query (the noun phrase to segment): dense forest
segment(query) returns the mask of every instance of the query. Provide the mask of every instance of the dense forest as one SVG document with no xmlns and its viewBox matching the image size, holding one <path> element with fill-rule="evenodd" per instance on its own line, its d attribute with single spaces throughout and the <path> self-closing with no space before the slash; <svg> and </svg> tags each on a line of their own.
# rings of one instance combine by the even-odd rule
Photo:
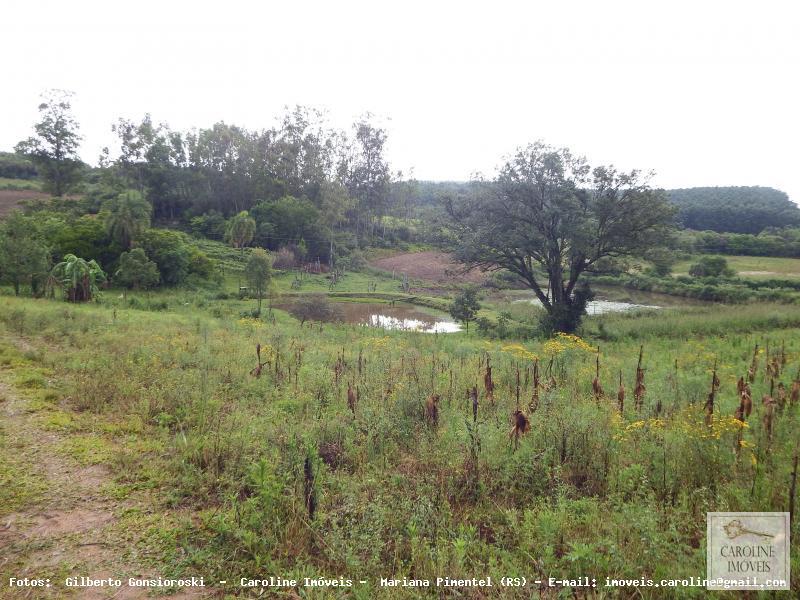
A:
<svg viewBox="0 0 800 600">
<path fill-rule="evenodd" d="M 328 128 L 321 112 L 299 106 L 279 117 L 277 126 L 256 131 L 220 122 L 208 127 L 180 133 L 146 115 L 140 122 L 121 118 L 111 127 L 119 140 L 115 151 L 105 148 L 95 169 L 84 163 L 75 154 L 72 158 L 77 174 L 64 191 L 81 191 L 108 196 L 110 191 L 98 192 L 98 183 L 115 192 L 131 187 L 141 192 L 152 204 L 154 222 L 194 223 L 194 229 L 211 238 L 222 238 L 222 221 L 244 210 L 283 215 L 292 222 L 281 231 L 285 241 L 296 243 L 302 238 L 320 241 L 313 254 L 322 254 L 333 233 L 351 232 L 357 238 L 376 242 L 398 224 L 385 216 L 426 219 L 440 212 L 443 198 L 469 193 L 471 182 L 414 181 L 392 170 L 386 155 L 387 132 L 370 121 L 370 114 L 355 122 L 349 132 Z M 800 208 L 783 192 L 769 187 L 749 186 L 745 187 L 703 187 L 666 190 L 668 198 L 678 208 L 677 221 L 688 230 L 751 234 L 800 225 Z M 0 152 L 0 178 L 31 180 L 43 176 L 46 191 L 62 192 L 48 184 L 48 161 L 40 161 L 27 142 L 20 142 L 16 153 Z M 274 249 L 281 239 L 265 225 L 257 233 L 260 244 Z M 77 123 L 67 124 L 77 132 Z"/>
<path fill-rule="evenodd" d="M 783 192 L 769 187 L 748 186 L 744 187 L 703 187 L 666 190 L 668 198 L 678 209 L 677 220 L 684 229 L 725 233 L 759 234 L 766 229 L 776 229 L 800 226 L 800 208 Z M 460 193 L 467 193 L 470 183 L 422 181 L 417 184 L 417 205 L 430 207 L 435 206 L 442 197 Z"/>
<path fill-rule="evenodd" d="M 770 227 L 775 228 L 800 225 L 800 210 L 796 204 L 789 199 L 786 193 L 769 187 L 750 186 L 746 187 L 704 187 L 668 190 L 669 198 L 678 208 L 678 218 L 683 227 L 689 229 L 721 232 L 757 234 Z"/>
<path fill-rule="evenodd" d="M 287 111 L 271 129 L 251 130 L 220 122 L 210 127 L 184 132 L 175 131 L 147 115 L 138 122 L 121 118 L 111 128 L 119 140 L 114 149 L 104 149 L 97 168 L 90 168 L 78 157 L 79 126 L 71 115 L 69 95 L 50 94 L 40 108 L 42 120 L 36 125 L 36 136 L 18 143 L 15 154 L 5 153 L 0 157 L 0 177 L 30 178 L 36 170 L 42 176 L 45 191 L 57 196 L 79 192 L 91 200 L 96 213 L 103 202 L 130 188 L 142 194 L 152 206 L 152 219 L 157 223 L 192 226 L 195 231 L 212 238 L 222 238 L 225 220 L 243 211 L 252 211 L 257 221 L 256 243 L 270 249 L 304 240 L 311 254 L 327 259 L 337 234 L 369 239 L 386 232 L 387 224 L 380 222 L 384 216 L 401 213 L 408 216 L 410 187 L 401 174 L 392 172 L 385 156 L 386 133 L 366 116 L 357 120 L 348 132 L 329 128 L 320 112 L 302 107 Z"/>
</svg>

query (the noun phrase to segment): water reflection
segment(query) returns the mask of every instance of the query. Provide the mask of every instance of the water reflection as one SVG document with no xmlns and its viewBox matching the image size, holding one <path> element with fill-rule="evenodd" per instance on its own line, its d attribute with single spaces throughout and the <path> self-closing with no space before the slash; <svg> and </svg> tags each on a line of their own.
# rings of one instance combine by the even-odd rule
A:
<svg viewBox="0 0 800 600">
<path fill-rule="evenodd" d="M 586 310 L 588 315 L 599 315 L 618 312 L 626 312 L 635 310 L 654 309 L 658 309 L 662 308 L 661 306 L 644 304 L 639 304 L 631 302 L 604 300 L 593 300 L 587 303 Z M 541 304 L 537 298 L 524 298 L 512 301 L 518 303 L 522 302 L 539 305 Z"/>
<path fill-rule="evenodd" d="M 345 322 L 392 330 L 418 331 L 428 333 L 450 333 L 460 331 L 462 326 L 448 317 L 431 315 L 411 306 L 397 304 L 393 305 L 377 303 L 337 303 L 337 308 L 341 313 Z"/>
<path fill-rule="evenodd" d="M 628 302 L 623 302 L 604 300 L 594 300 L 587 303 L 586 310 L 587 314 L 592 315 L 598 315 L 616 312 L 625 312 L 634 310 L 651 309 L 657 309 L 661 308 L 660 306 L 639 304 Z"/>
</svg>

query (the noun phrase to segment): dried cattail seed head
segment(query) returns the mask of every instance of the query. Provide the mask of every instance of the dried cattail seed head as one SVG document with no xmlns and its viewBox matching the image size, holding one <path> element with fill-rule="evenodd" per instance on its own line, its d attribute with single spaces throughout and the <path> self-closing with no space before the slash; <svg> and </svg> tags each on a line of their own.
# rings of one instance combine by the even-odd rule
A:
<svg viewBox="0 0 800 600">
<path fill-rule="evenodd" d="M 433 427 L 437 427 L 439 419 L 439 411 L 438 404 L 440 400 L 440 396 L 437 394 L 432 394 L 426 399 L 425 412 L 426 418 Z"/>
<path fill-rule="evenodd" d="M 778 404 L 781 409 L 785 406 L 787 398 L 787 392 L 784 385 L 781 381 L 777 386 L 777 390 L 776 399 Z"/>
<path fill-rule="evenodd" d="M 355 412 L 357 400 L 356 394 L 354 391 L 351 383 L 348 383 L 347 398 L 348 407 L 355 416 Z"/>
<path fill-rule="evenodd" d="M 515 429 L 521 433 L 527 433 L 530 429 L 530 422 L 527 416 L 523 412 L 519 410 L 515 410 L 513 414 L 514 421 L 514 425 Z"/>
<path fill-rule="evenodd" d="M 530 422 L 527 416 L 521 410 L 515 410 L 512 416 L 512 427 L 508 436 L 511 438 L 515 448 L 518 446 L 519 438 L 530 430 Z"/>
<path fill-rule="evenodd" d="M 763 424 L 768 440 L 772 439 L 774 416 L 776 403 L 772 398 L 765 396 L 764 405 L 765 409 L 763 417 Z"/>
<path fill-rule="evenodd" d="M 752 412 L 752 398 L 750 394 L 745 390 L 742 394 L 740 400 L 740 404 L 743 410 L 744 417 L 749 417 Z"/>
</svg>

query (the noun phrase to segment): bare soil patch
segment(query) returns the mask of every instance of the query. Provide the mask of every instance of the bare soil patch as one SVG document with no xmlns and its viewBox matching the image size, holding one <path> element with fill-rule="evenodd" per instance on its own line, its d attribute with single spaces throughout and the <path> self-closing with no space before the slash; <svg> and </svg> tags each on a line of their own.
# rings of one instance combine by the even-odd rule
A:
<svg viewBox="0 0 800 600">
<path fill-rule="evenodd" d="M 19 208 L 22 202 L 28 200 L 47 199 L 50 195 L 36 190 L 0 190 L 0 218 L 11 213 L 14 209 Z"/>
<path fill-rule="evenodd" d="M 488 274 L 476 269 L 461 274 L 462 265 L 454 261 L 451 254 L 439 251 L 423 251 L 425 252 L 405 253 L 379 259 L 371 262 L 371 266 L 389 272 L 394 272 L 398 275 L 407 274 L 409 278 L 429 281 L 441 284 L 460 283 L 469 283 L 480 284 L 487 279 Z"/>
<path fill-rule="evenodd" d="M 80 508 L 76 508 L 68 511 L 57 511 L 51 514 L 38 515 L 35 525 L 23 533 L 24 537 L 33 538 L 44 536 L 54 536 L 72 533 L 83 533 L 100 528 L 111 521 L 114 517 L 112 513 L 108 511 Z"/>
</svg>

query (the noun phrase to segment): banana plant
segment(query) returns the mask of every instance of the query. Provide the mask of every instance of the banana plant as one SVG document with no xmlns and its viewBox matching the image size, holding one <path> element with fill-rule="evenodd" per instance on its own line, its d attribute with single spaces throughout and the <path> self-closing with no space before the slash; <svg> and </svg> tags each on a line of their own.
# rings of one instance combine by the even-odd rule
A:
<svg viewBox="0 0 800 600">
<path fill-rule="evenodd" d="M 82 302 L 92 300 L 99 292 L 98 284 L 106 282 L 106 275 L 95 260 L 88 261 L 73 254 L 66 254 L 62 262 L 58 263 L 52 270 L 48 283 L 51 292 L 55 286 L 61 287 L 64 291 L 66 299 L 71 302 Z"/>
</svg>

